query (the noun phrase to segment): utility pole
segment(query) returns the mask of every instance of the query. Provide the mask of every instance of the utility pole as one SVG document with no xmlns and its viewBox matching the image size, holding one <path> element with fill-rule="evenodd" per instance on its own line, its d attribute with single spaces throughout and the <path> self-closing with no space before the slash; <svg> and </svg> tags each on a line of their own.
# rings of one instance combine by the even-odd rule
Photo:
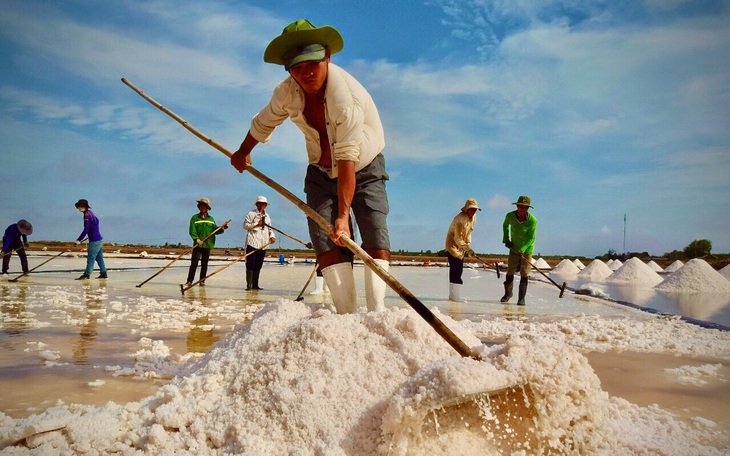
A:
<svg viewBox="0 0 730 456">
<path fill-rule="evenodd" d="M 623 240 L 623 253 L 625 257 L 626 251 L 626 214 L 624 214 L 624 221 Z"/>
</svg>

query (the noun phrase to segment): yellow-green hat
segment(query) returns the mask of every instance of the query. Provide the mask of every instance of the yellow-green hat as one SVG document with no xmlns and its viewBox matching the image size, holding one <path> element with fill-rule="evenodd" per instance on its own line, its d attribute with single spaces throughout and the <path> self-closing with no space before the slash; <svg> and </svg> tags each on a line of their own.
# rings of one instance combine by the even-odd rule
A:
<svg viewBox="0 0 730 456">
<path fill-rule="evenodd" d="M 523 195 L 518 198 L 517 202 L 513 203 L 514 205 L 523 206 L 527 206 L 531 208 L 532 208 L 531 204 L 531 200 L 529 196 Z"/>
<path fill-rule="evenodd" d="M 463 206 L 460 211 L 465 213 L 470 209 L 476 209 L 480 211 L 482 210 L 478 205 L 477 200 L 473 198 L 468 198 Z"/>
<path fill-rule="evenodd" d="M 286 70 L 299 63 L 307 61 L 318 61 L 325 58 L 324 47 L 329 48 L 331 55 L 343 50 L 343 40 L 340 34 L 334 27 L 327 25 L 316 27 L 306 19 L 300 19 L 286 26 L 280 35 L 270 42 L 264 53 L 264 61 L 273 64 L 284 65 Z"/>
</svg>

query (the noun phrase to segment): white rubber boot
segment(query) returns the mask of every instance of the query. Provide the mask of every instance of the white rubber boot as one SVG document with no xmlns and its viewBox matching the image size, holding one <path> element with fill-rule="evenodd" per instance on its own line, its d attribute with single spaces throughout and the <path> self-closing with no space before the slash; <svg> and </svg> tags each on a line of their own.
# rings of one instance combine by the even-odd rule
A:
<svg viewBox="0 0 730 456">
<path fill-rule="evenodd" d="M 315 289 L 309 293 L 311 294 L 309 295 L 322 295 L 324 292 L 324 278 L 320 276 L 315 276 Z"/>
<path fill-rule="evenodd" d="M 364 277 L 366 302 L 368 311 L 380 311 L 385 310 L 384 300 L 386 288 L 386 283 L 369 268 L 370 267 L 365 266 Z M 373 260 L 387 272 L 389 269 L 389 264 L 388 260 L 378 259 Z"/>
<path fill-rule="evenodd" d="M 462 302 L 467 302 L 466 299 L 461 298 L 461 289 L 463 285 L 461 284 L 450 283 L 449 286 L 449 300 L 451 301 Z"/>
<path fill-rule="evenodd" d="M 330 290 L 333 303 L 338 314 L 356 313 L 357 309 L 356 293 L 353 269 L 351 263 L 347 262 L 345 263 L 338 263 L 322 269 L 322 273 L 325 281 Z"/>
</svg>

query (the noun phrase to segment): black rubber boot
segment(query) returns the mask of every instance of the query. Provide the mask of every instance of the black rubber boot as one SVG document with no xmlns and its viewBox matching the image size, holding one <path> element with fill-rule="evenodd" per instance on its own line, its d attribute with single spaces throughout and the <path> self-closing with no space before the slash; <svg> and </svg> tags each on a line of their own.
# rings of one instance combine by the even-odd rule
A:
<svg viewBox="0 0 730 456">
<path fill-rule="evenodd" d="M 253 275 L 254 271 L 252 270 L 246 270 L 246 290 L 250 290 L 253 289 L 252 280 L 253 282 Z"/>
<path fill-rule="evenodd" d="M 90 278 L 90 276 L 89 275 L 84 273 L 79 277 L 76 279 L 74 280 L 85 280 Z"/>
<path fill-rule="evenodd" d="M 100 275 L 96 278 L 101 279 L 107 279 L 108 277 L 107 273 L 105 271 L 104 273 L 100 273 Z"/>
<path fill-rule="evenodd" d="M 259 282 L 260 270 L 257 270 L 253 271 L 253 287 L 251 287 L 255 290 L 261 290 L 263 289 L 259 287 Z"/>
<path fill-rule="evenodd" d="M 528 278 L 526 277 L 521 277 L 521 279 L 519 285 L 518 298 L 517 305 L 525 305 L 525 299 L 528 283 Z"/>
<path fill-rule="evenodd" d="M 508 302 L 511 297 L 512 297 L 513 293 L 513 285 L 514 275 L 506 275 L 506 278 L 504 284 L 505 292 L 504 296 L 500 299 L 500 302 Z"/>
</svg>

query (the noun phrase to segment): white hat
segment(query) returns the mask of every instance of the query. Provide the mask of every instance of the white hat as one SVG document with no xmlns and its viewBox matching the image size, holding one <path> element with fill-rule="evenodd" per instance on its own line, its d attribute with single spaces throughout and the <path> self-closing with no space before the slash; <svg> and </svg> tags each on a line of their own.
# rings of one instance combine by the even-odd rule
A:
<svg viewBox="0 0 730 456">
<path fill-rule="evenodd" d="M 204 204 L 208 207 L 208 210 L 212 210 L 210 200 L 207 198 L 204 197 L 197 200 L 197 205 Z"/>
<path fill-rule="evenodd" d="M 262 196 L 258 196 L 255 202 L 255 205 L 259 203 L 263 203 L 268 205 L 268 202 L 266 197 Z"/>
</svg>

